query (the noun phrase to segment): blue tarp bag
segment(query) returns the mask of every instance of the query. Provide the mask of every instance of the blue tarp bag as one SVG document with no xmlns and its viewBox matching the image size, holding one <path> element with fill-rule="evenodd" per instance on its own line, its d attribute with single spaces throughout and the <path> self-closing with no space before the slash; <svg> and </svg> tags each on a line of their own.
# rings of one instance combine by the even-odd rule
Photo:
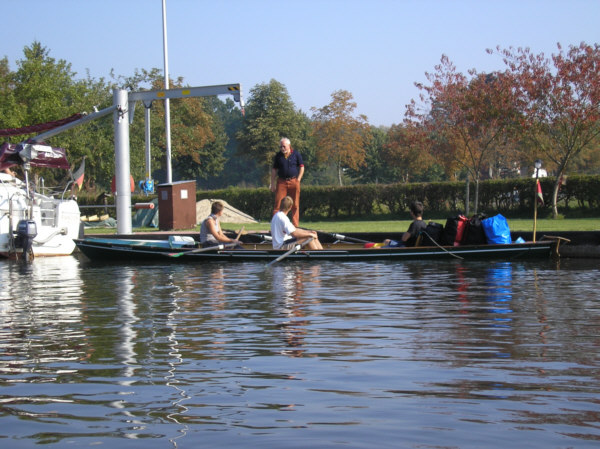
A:
<svg viewBox="0 0 600 449">
<path fill-rule="evenodd" d="M 512 243 L 510 231 L 506 218 L 500 214 L 498 215 L 482 220 L 482 223 L 488 244 L 508 244 Z"/>
</svg>

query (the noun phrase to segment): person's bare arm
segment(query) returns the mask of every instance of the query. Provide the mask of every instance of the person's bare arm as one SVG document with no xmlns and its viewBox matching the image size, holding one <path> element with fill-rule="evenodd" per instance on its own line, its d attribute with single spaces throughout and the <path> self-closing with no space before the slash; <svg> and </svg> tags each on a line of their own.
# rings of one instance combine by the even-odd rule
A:
<svg viewBox="0 0 600 449">
<path fill-rule="evenodd" d="M 227 243 L 233 242 L 233 240 L 224 235 L 222 231 L 217 229 L 215 221 L 213 219 L 209 219 L 207 223 L 207 227 L 209 232 L 214 236 L 217 241 Z"/>
</svg>

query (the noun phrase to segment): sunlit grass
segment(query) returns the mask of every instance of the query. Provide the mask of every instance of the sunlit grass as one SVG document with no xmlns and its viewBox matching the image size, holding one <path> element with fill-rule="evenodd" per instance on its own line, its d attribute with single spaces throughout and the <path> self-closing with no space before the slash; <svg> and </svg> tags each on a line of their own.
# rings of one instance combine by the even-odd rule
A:
<svg viewBox="0 0 600 449">
<path fill-rule="evenodd" d="M 354 221 L 327 221 L 301 222 L 300 226 L 306 228 L 329 232 L 402 232 L 406 230 L 410 224 L 410 220 Z M 536 225 L 537 231 L 596 231 L 600 230 L 600 218 L 582 218 L 580 219 L 542 219 L 538 220 Z M 533 231 L 533 219 L 508 219 L 508 223 L 511 230 L 516 231 Z M 251 231 L 268 230 L 270 225 L 267 221 L 254 224 L 245 224 L 245 231 Z M 221 225 L 224 229 L 239 230 L 242 225 L 225 223 Z M 444 220 L 431 220 L 442 224 L 446 224 Z"/>
<path fill-rule="evenodd" d="M 353 232 L 404 232 L 410 224 L 410 220 L 380 220 L 363 221 L 341 220 L 339 221 L 301 221 L 301 227 L 326 232 L 348 233 Z M 536 226 L 538 232 L 559 231 L 600 231 L 600 218 L 580 218 L 576 219 L 539 219 Z M 230 223 L 222 223 L 222 229 L 239 231 L 243 225 L 246 232 L 268 231 L 270 227 L 270 222 L 261 222 L 248 224 Z M 533 231 L 533 219 L 507 219 L 511 231 Z M 85 235 L 104 234 L 116 234 L 116 228 L 85 228 Z M 157 228 L 134 228 L 132 232 L 156 232 Z M 194 228 L 180 231 L 182 232 L 199 232 L 199 225 Z M 439 223 L 444 224 L 446 220 L 434 219 Z"/>
</svg>

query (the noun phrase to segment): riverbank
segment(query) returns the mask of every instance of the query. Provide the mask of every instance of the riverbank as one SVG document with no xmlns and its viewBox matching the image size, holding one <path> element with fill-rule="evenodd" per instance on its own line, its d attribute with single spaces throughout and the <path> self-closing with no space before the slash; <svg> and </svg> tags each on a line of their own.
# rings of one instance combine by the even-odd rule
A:
<svg viewBox="0 0 600 449">
<path fill-rule="evenodd" d="M 407 229 L 410 224 L 410 220 L 329 220 L 325 221 L 301 221 L 301 227 L 319 230 L 325 232 L 335 232 L 339 233 L 358 232 L 399 232 Z M 563 219 L 541 219 L 537 221 L 536 229 L 538 233 L 561 232 L 570 232 L 595 231 L 600 232 L 600 218 L 567 218 Z M 270 227 L 270 223 L 265 221 L 243 224 L 223 221 L 221 224 L 223 229 L 240 229 L 243 225 L 246 231 L 267 231 Z M 512 232 L 533 232 L 533 219 L 514 219 L 508 218 L 507 221 Z M 106 227 L 86 227 L 85 235 L 102 234 L 116 234 L 116 228 Z M 133 232 L 158 232 L 158 228 L 135 228 Z M 446 219 L 425 217 L 426 221 L 433 221 L 443 224 Z M 193 228 L 182 231 L 186 232 L 199 232 L 199 225 Z"/>
</svg>

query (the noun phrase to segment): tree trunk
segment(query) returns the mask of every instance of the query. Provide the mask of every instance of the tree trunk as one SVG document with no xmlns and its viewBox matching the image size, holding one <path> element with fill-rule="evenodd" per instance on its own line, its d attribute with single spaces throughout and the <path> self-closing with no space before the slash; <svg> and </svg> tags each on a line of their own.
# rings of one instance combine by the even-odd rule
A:
<svg viewBox="0 0 600 449">
<path fill-rule="evenodd" d="M 475 190 L 474 209 L 474 213 L 477 214 L 478 212 L 479 191 L 479 177 L 476 177 L 475 180 Z"/>
<path fill-rule="evenodd" d="M 470 209 L 470 181 L 468 175 L 466 179 L 465 198 L 465 215 L 469 217 Z"/>
<path fill-rule="evenodd" d="M 343 171 L 341 165 L 338 165 L 338 175 L 339 185 L 342 186 L 343 186 Z"/>
<path fill-rule="evenodd" d="M 558 192 L 560 185 L 560 180 L 569 161 L 571 155 L 569 154 L 562 160 L 560 165 L 558 168 L 554 184 L 552 198 L 552 215 L 554 219 L 558 218 L 557 199 L 558 201 Z"/>
<path fill-rule="evenodd" d="M 558 193 L 560 186 L 560 180 L 562 175 L 563 174 L 559 173 L 555 180 L 553 188 L 552 201 L 552 215 L 554 219 L 558 218 L 558 211 L 557 207 Z"/>
</svg>

